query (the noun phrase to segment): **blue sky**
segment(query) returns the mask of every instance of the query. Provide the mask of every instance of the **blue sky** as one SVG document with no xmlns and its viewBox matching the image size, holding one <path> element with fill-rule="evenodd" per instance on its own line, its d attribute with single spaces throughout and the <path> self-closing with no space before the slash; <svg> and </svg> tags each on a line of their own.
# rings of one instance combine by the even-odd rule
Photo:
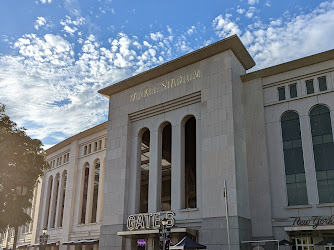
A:
<svg viewBox="0 0 334 250">
<path fill-rule="evenodd" d="M 0 102 L 5 104 L 8 115 L 21 126 L 27 127 L 27 132 L 31 137 L 41 139 L 47 148 L 79 132 L 106 121 L 108 113 L 108 100 L 96 92 L 101 89 L 114 83 L 234 34 L 238 35 L 256 62 L 256 66 L 251 71 L 267 67 L 334 48 L 334 1 L 298 0 L 293 1 L 255 0 L 209 0 L 205 1 L 189 0 L 177 1 L 93 0 L 1 0 L 0 5 Z"/>
</svg>

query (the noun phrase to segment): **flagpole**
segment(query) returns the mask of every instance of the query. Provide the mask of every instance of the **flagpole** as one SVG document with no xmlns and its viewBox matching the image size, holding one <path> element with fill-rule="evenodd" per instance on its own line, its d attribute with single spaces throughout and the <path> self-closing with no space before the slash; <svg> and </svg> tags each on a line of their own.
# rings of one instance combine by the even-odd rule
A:
<svg viewBox="0 0 334 250">
<path fill-rule="evenodd" d="M 226 180 L 224 180 L 224 195 L 226 207 L 226 219 L 227 231 L 228 245 L 228 249 L 231 250 L 230 232 L 229 224 L 229 220 L 228 205 L 227 188 Z"/>
</svg>

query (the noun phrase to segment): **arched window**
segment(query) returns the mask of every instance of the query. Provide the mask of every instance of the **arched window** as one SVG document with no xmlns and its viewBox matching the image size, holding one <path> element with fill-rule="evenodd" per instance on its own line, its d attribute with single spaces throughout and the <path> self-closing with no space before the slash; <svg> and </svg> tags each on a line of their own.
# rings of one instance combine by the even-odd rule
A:
<svg viewBox="0 0 334 250">
<path fill-rule="evenodd" d="M 46 207 L 45 211 L 46 211 L 44 224 L 46 229 L 47 228 L 48 228 L 49 215 L 51 202 L 51 198 L 53 182 L 53 176 L 51 176 L 49 177 L 48 186 L 47 196 L 46 205 L 47 203 Z"/>
<path fill-rule="evenodd" d="M 97 210 L 98 200 L 99 186 L 100 168 L 100 162 L 98 159 L 95 164 L 94 173 L 94 180 L 93 195 L 92 212 L 91 222 L 93 223 L 97 221 Z"/>
<path fill-rule="evenodd" d="M 60 174 L 58 172 L 55 177 L 55 181 L 54 186 L 55 184 L 54 197 L 54 205 L 52 209 L 53 209 L 52 212 L 52 217 L 53 215 L 50 227 L 53 228 L 55 227 L 55 222 L 57 210 L 58 198 L 59 182 L 60 178 Z"/>
<path fill-rule="evenodd" d="M 83 188 L 82 199 L 81 216 L 81 220 L 80 220 L 83 225 L 85 222 L 86 213 L 87 201 L 88 189 L 89 171 L 89 165 L 90 164 L 86 163 L 83 172 Z"/>
<path fill-rule="evenodd" d="M 162 210 L 166 211 L 171 210 L 171 157 L 172 159 L 171 153 L 172 137 L 171 130 L 171 125 L 169 122 L 162 130 L 161 163 L 162 176 L 161 191 L 161 210 Z"/>
<path fill-rule="evenodd" d="M 140 213 L 147 213 L 148 211 L 148 199 L 149 177 L 149 172 L 150 150 L 150 132 L 147 128 L 144 133 L 143 133 L 141 137 L 140 150 L 140 157 L 141 155 L 140 165 Z"/>
<path fill-rule="evenodd" d="M 66 187 L 67 179 L 67 172 L 68 171 L 64 170 L 62 176 L 62 187 L 61 200 L 60 209 L 61 209 L 60 213 L 59 226 L 62 227 L 63 223 L 64 208 L 65 202 Z"/>
<path fill-rule="evenodd" d="M 322 105 L 316 105 L 310 112 L 310 119 L 312 136 L 314 156 L 316 172 L 319 199 L 319 203 L 330 203 L 334 202 L 334 149 L 332 129 L 331 123 L 330 112 L 326 106 Z"/>
<path fill-rule="evenodd" d="M 184 152 L 185 166 L 184 164 L 185 170 L 185 191 L 184 189 L 185 195 L 185 208 L 197 208 L 196 187 L 196 120 L 193 116 L 186 121 L 184 128 Z"/>
<path fill-rule="evenodd" d="M 281 122 L 283 145 L 284 157 L 286 180 L 288 200 L 288 205 L 299 205 L 308 204 L 308 203 L 305 174 L 302 145 L 300 127 L 299 115 L 295 111 L 290 111 L 282 115 Z"/>
</svg>

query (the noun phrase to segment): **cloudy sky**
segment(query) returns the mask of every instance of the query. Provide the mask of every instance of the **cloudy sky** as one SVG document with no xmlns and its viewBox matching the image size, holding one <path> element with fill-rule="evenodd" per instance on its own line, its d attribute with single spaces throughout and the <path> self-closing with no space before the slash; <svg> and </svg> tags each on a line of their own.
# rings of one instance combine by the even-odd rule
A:
<svg viewBox="0 0 334 250">
<path fill-rule="evenodd" d="M 171 0 L 167 1 L 139 0 L 0 0 L 0 102 L 6 105 L 7 114 L 21 126 L 24 126 L 31 137 L 41 139 L 47 148 L 79 132 L 106 121 L 107 117 L 108 100 L 97 93 L 98 90 L 138 73 L 234 34 L 239 36 L 257 64 L 251 71 L 334 48 L 334 1 L 302 0 L 209 0 L 205 1 L 193 0 Z"/>
</svg>

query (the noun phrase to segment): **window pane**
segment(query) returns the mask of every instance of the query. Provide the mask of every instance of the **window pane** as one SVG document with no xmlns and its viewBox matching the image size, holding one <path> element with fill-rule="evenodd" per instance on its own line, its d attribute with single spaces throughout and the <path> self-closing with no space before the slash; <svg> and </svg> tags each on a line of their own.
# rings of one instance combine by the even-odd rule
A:
<svg viewBox="0 0 334 250">
<path fill-rule="evenodd" d="M 329 112 L 325 113 L 319 114 L 319 123 L 320 132 L 322 135 L 331 133 L 332 131 L 331 126 L 331 122 Z"/>
<path fill-rule="evenodd" d="M 285 170 L 286 174 L 294 174 L 295 172 L 294 157 L 293 153 L 293 149 L 287 149 L 289 150 L 284 150 L 284 154 Z"/>
<path fill-rule="evenodd" d="M 316 173 L 318 181 L 319 180 L 327 180 L 327 171 L 318 171 Z"/>
<path fill-rule="evenodd" d="M 287 184 L 288 201 L 288 205 L 297 205 L 298 203 L 297 191 L 296 184 L 292 183 L 294 184 Z"/>
<path fill-rule="evenodd" d="M 326 180 L 319 180 L 318 182 L 318 186 L 319 202 L 322 203 L 328 203 L 329 201 L 329 192 L 327 182 Z"/>
<path fill-rule="evenodd" d="M 289 85 L 290 93 L 290 98 L 294 98 L 297 97 L 297 85 L 295 84 L 291 85 Z"/>
<path fill-rule="evenodd" d="M 292 141 L 293 143 L 293 148 L 300 148 L 298 147 L 302 148 L 302 144 L 301 139 L 297 139 Z"/>
<path fill-rule="evenodd" d="M 329 143 L 333 142 L 333 139 L 332 134 L 326 134 L 328 135 L 323 135 L 322 138 L 323 143 Z"/>
<path fill-rule="evenodd" d="M 283 149 L 292 149 L 293 147 L 293 141 L 284 141 L 283 144 Z"/>
<path fill-rule="evenodd" d="M 313 80 L 307 80 L 306 83 L 307 94 L 311 94 L 314 93 L 314 89 Z"/>
<path fill-rule="evenodd" d="M 334 170 L 329 170 L 328 169 L 327 174 L 328 179 L 334 179 Z"/>
<path fill-rule="evenodd" d="M 326 169 L 334 169 L 334 144 L 332 143 L 326 143 L 328 144 L 323 144 L 324 154 L 324 159 L 326 163 Z"/>
<path fill-rule="evenodd" d="M 296 173 L 304 173 L 304 167 L 303 156 L 303 152 L 301 147 L 297 148 L 292 149 L 294 150 L 294 155 L 295 172 Z"/>
<path fill-rule="evenodd" d="M 307 182 L 300 182 L 302 183 L 297 183 L 298 200 L 298 204 L 301 205 L 308 204 L 307 194 L 306 183 Z"/>
<path fill-rule="evenodd" d="M 328 186 L 330 198 L 329 196 L 329 202 L 334 202 L 334 179 L 330 179 L 329 181 L 328 179 Z"/>
<path fill-rule="evenodd" d="M 317 145 L 318 144 L 322 144 L 323 142 L 323 137 L 321 136 L 316 136 L 314 137 L 313 138 L 313 144 Z"/>
<path fill-rule="evenodd" d="M 282 121 L 281 124 L 282 133 L 283 141 L 290 140 L 291 138 L 290 122 L 291 121 Z"/>
<path fill-rule="evenodd" d="M 300 130 L 300 126 L 299 119 L 293 119 L 295 120 L 291 120 L 290 123 L 291 135 L 291 139 L 300 139 L 301 137 Z"/>
<path fill-rule="evenodd" d="M 296 182 L 305 182 L 306 181 L 305 174 L 306 173 L 298 173 L 300 174 L 296 174 Z"/>
<path fill-rule="evenodd" d="M 296 181 L 296 177 L 295 176 L 297 175 L 293 174 L 288 174 L 290 175 L 286 175 L 286 183 L 295 183 Z"/>
<path fill-rule="evenodd" d="M 319 85 L 319 89 L 320 91 L 324 91 L 327 90 L 326 78 L 325 76 L 323 77 L 318 78 Z"/>
<path fill-rule="evenodd" d="M 313 146 L 314 154 L 315 166 L 317 171 L 324 170 L 326 170 L 326 167 L 324 159 L 323 150 L 323 144 L 318 144 L 320 145 L 315 145 Z"/>
<path fill-rule="evenodd" d="M 286 99 L 285 94 L 285 87 L 279 87 L 278 89 L 279 101 L 284 100 Z"/>
</svg>

